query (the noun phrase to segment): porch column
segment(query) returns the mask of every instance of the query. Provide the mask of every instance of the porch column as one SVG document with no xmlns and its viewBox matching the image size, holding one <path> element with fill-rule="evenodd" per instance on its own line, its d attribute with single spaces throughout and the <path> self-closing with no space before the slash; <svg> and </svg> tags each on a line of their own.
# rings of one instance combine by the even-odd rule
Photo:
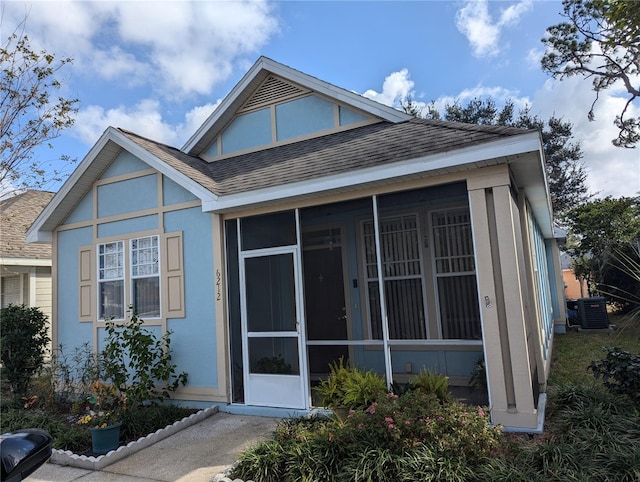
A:
<svg viewBox="0 0 640 482">
<path fill-rule="evenodd" d="M 492 419 L 492 423 L 525 429 L 537 428 L 538 415 L 534 400 L 532 366 L 527 339 L 526 312 L 524 298 L 527 292 L 522 284 L 523 276 L 517 242 L 519 235 L 517 231 L 519 226 L 517 208 L 511 197 L 509 173 L 506 167 L 501 171 L 496 169 L 491 176 L 483 175 L 468 180 L 469 197 L 477 270 L 478 286 L 483 334 L 484 351 Z"/>
</svg>

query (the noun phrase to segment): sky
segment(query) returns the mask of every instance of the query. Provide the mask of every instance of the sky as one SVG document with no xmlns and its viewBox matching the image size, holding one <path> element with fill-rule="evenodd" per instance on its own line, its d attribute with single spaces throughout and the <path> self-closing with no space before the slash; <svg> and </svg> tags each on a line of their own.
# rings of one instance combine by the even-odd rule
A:
<svg viewBox="0 0 640 482">
<path fill-rule="evenodd" d="M 518 109 L 530 105 L 531 113 L 545 120 L 553 115 L 573 124 L 574 139 L 581 142 L 590 193 L 600 197 L 632 196 L 640 193 L 640 149 L 615 148 L 610 142 L 618 133 L 612 122 L 626 101 L 621 85 L 600 94 L 593 123 L 586 118 L 594 96 L 590 81 L 578 76 L 563 81 L 553 80 L 539 68 L 544 47 L 541 41 L 547 27 L 561 22 L 561 1 L 495 1 L 479 0 L 437 1 L 183 1 L 45 1 L 31 2 L 4 0 L 0 3 L 0 32 L 3 44 L 14 31 L 26 33 L 36 51 L 43 49 L 59 58 L 72 57 L 73 63 L 59 72 L 63 96 L 80 99 L 75 125 L 52 142 L 52 149 L 41 149 L 36 153 L 43 162 L 66 155 L 81 161 L 108 126 L 121 127 L 150 138 L 180 148 L 261 55 L 387 105 L 399 107 L 400 100 L 409 96 L 422 106 L 434 102 L 439 109 L 458 100 L 462 105 L 476 97 L 491 98 L 500 106 L 510 99 Z M 640 116 L 640 106 L 634 105 L 629 115 Z M 45 187 L 55 192 L 61 185 L 53 182 Z"/>
</svg>

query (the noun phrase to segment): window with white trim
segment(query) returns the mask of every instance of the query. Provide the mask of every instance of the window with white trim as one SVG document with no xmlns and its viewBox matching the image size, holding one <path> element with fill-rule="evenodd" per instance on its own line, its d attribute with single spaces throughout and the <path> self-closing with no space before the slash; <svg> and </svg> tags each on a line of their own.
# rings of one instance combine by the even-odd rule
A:
<svg viewBox="0 0 640 482">
<path fill-rule="evenodd" d="M 159 243 L 158 236 L 149 236 L 147 237 L 137 238 L 130 240 L 131 258 L 131 265 L 132 303 L 141 317 L 160 317 L 160 288 L 159 265 Z"/>
<path fill-rule="evenodd" d="M 98 319 L 103 320 L 112 318 L 117 319 L 124 319 L 127 302 L 127 298 L 141 317 L 152 318 L 157 318 L 161 316 L 160 301 L 160 277 L 159 238 L 157 235 L 130 239 L 128 244 L 129 256 L 125 259 L 125 241 L 120 241 L 98 244 Z M 129 297 L 125 297 L 126 286 L 130 286 L 131 292 Z M 128 258 L 129 266 L 125 265 Z"/>
<path fill-rule="evenodd" d="M 98 245 L 98 297 L 99 319 L 103 320 L 112 318 L 123 319 L 125 310 L 124 292 L 125 288 L 124 257 L 124 241 L 117 241 Z"/>
</svg>

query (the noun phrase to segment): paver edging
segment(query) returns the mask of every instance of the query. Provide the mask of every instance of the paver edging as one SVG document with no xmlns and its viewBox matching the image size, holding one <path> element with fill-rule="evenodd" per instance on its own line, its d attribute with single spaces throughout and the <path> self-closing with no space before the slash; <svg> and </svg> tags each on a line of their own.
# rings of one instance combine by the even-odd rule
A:
<svg viewBox="0 0 640 482">
<path fill-rule="evenodd" d="M 74 454 L 73 452 L 54 449 L 49 462 L 55 464 L 75 467 L 92 470 L 99 470 L 137 452 L 176 433 L 205 419 L 218 412 L 218 407 L 214 406 L 202 410 L 169 425 L 135 441 L 130 442 L 126 445 L 121 446 L 116 450 L 108 452 L 106 455 L 101 455 L 97 457 Z"/>
</svg>

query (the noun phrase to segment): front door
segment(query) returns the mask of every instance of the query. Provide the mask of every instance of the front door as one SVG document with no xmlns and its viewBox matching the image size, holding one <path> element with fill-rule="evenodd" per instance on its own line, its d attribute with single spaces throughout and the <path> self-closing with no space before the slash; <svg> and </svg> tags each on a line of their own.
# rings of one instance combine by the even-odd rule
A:
<svg viewBox="0 0 640 482">
<path fill-rule="evenodd" d="M 301 332 L 301 293 L 300 272 L 296 246 L 256 250 L 242 254 L 240 271 L 242 291 L 241 304 L 243 339 L 245 393 L 245 404 L 250 405 L 295 408 L 307 408 L 306 386 L 304 382 L 304 365 Z"/>
</svg>

